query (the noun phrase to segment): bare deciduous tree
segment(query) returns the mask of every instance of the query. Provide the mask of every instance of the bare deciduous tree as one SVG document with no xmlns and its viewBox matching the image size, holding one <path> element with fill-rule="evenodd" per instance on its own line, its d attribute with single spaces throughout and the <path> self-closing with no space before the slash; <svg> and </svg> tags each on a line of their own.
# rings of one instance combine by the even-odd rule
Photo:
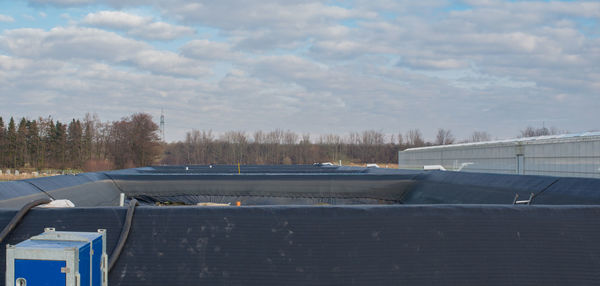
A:
<svg viewBox="0 0 600 286">
<path fill-rule="evenodd" d="M 397 144 L 401 146 L 404 145 L 405 141 L 404 143 L 404 138 L 402 134 L 400 133 L 398 134 L 397 135 Z"/>
<path fill-rule="evenodd" d="M 422 135 L 421 131 L 418 129 L 412 129 L 407 132 L 406 137 L 406 142 L 408 147 L 421 147 L 425 145 L 425 142 Z"/>
<path fill-rule="evenodd" d="M 450 130 L 442 129 L 438 129 L 438 132 L 437 132 L 435 144 L 438 145 L 444 145 L 453 144 L 455 140 L 455 139 Z"/>
<path fill-rule="evenodd" d="M 138 113 L 114 122 L 101 122 L 96 115 L 87 114 L 83 120 L 73 119 L 68 125 L 54 120 L 50 117 L 31 120 L 24 118 L 19 121 L 11 119 L 6 127 L 5 122 L 0 116 L 0 167 L 65 168 L 85 168 L 89 170 L 99 170 L 149 165 L 158 162 L 165 164 L 309 164 L 317 162 L 336 162 L 341 161 L 359 163 L 397 163 L 398 151 L 408 148 L 432 145 L 424 139 L 420 130 L 414 128 L 403 134 L 390 135 L 377 130 L 367 130 L 360 132 L 352 132 L 344 136 L 336 134 L 326 134 L 312 138 L 309 133 L 299 134 L 289 130 L 277 129 L 267 132 L 257 131 L 249 135 L 244 131 L 229 131 L 216 138 L 211 131 L 192 130 L 186 133 L 184 140 L 171 143 L 160 142 L 158 134 L 158 127 L 148 114 Z M 562 133 L 555 128 L 537 128 L 529 127 L 521 131 L 521 136 L 535 136 Z M 434 144 L 450 144 L 456 141 L 450 130 L 439 129 Z M 476 131 L 470 136 L 470 141 L 484 141 L 492 139 L 488 132 Z"/>
<path fill-rule="evenodd" d="M 487 132 L 483 131 L 474 131 L 471 136 L 470 140 L 468 141 L 473 142 L 481 142 L 488 141 L 492 140 L 492 139 L 491 135 Z"/>
<path fill-rule="evenodd" d="M 554 127 L 546 128 L 547 127 L 536 128 L 529 126 L 524 129 L 520 131 L 519 137 L 523 138 L 524 137 L 530 137 L 543 136 L 561 134 L 566 133 L 566 131 L 559 131 L 558 128 Z"/>
</svg>

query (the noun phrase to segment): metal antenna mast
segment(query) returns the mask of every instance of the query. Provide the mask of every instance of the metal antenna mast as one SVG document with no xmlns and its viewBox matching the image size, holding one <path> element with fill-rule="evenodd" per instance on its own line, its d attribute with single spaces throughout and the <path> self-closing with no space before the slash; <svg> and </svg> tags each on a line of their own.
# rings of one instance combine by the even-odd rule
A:
<svg viewBox="0 0 600 286">
<path fill-rule="evenodd" d="M 163 108 L 161 108 L 160 125 L 161 139 L 164 141 L 166 141 L 165 136 L 165 127 L 164 112 Z"/>
</svg>

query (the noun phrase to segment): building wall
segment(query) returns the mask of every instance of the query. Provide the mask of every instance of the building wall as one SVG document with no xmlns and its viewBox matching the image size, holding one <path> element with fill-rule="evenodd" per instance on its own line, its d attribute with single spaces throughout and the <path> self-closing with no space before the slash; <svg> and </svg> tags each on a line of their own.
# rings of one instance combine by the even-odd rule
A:
<svg viewBox="0 0 600 286">
<path fill-rule="evenodd" d="M 597 140 L 592 140 L 573 142 L 567 142 L 552 144 L 543 144 L 526 146 L 524 155 L 525 159 L 525 166 L 526 174 L 537 175 L 572 176 L 573 177 L 591 177 L 600 178 L 600 138 Z"/>
<path fill-rule="evenodd" d="M 468 164 L 463 167 L 461 171 L 493 173 L 579 177 L 600 178 L 600 135 L 596 136 L 578 136 L 563 138 L 539 140 L 525 140 L 503 141 L 496 143 L 464 144 L 408 149 L 399 153 L 399 167 L 409 169 L 422 169 L 424 165 L 441 165 L 448 170 L 457 170 L 464 164 Z"/>
</svg>

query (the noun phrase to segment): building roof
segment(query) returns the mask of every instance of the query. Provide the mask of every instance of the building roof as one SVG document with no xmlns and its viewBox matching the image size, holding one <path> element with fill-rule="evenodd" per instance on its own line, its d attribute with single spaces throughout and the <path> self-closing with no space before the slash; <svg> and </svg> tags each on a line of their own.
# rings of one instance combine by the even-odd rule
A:
<svg viewBox="0 0 600 286">
<path fill-rule="evenodd" d="M 401 152 L 408 151 L 417 151 L 424 150 L 443 149 L 463 147 L 477 147 L 489 145 L 497 145 L 520 144 L 526 143 L 527 144 L 539 144 L 555 142 L 568 141 L 583 139 L 587 139 L 591 137 L 600 139 L 600 132 L 584 132 L 582 133 L 566 134 L 531 137 L 497 140 L 481 142 L 462 143 L 456 144 L 432 146 L 425 147 L 411 148 L 407 149 Z"/>
</svg>

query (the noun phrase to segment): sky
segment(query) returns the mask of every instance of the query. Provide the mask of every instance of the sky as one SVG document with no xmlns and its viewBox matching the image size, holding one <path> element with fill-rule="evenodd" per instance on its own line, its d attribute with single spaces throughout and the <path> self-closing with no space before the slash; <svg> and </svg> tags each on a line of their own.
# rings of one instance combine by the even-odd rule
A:
<svg viewBox="0 0 600 286">
<path fill-rule="evenodd" d="M 168 1 L 146 0 L 31 0 L 27 1 L 0 1 L 0 116 L 29 117 L 50 116 L 63 122 L 95 112 L 103 121 L 113 121 L 137 112 L 150 113 L 157 122 L 164 108 L 166 141 L 182 140 L 190 129 L 211 130 L 217 134 L 231 130 L 247 131 L 283 129 L 316 135 L 374 129 L 389 134 L 403 133 L 414 128 L 421 129 L 426 139 L 433 140 L 438 128 L 450 129 L 457 139 L 466 138 L 474 131 L 487 131 L 495 138 L 513 138 L 527 126 L 552 126 L 572 132 L 599 130 L 600 121 L 600 1 L 400 0 L 356 0 L 352 1 L 272 0 Z"/>
</svg>

